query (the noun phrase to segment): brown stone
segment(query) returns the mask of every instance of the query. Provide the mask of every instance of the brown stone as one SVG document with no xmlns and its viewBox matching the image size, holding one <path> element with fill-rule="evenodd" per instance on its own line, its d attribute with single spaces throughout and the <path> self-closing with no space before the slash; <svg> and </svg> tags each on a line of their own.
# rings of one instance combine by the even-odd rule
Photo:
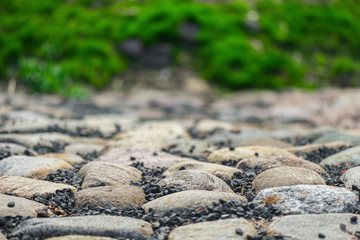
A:
<svg viewBox="0 0 360 240">
<path fill-rule="evenodd" d="M 317 173 L 311 170 L 305 168 L 299 167 L 292 167 L 286 166 L 284 167 L 280 167 L 269 169 L 265 171 L 260 174 L 253 180 L 252 185 L 256 192 L 259 192 L 264 189 L 277 187 L 284 186 L 299 185 L 303 184 L 312 185 L 325 185 L 326 183 L 324 179 Z"/>
<path fill-rule="evenodd" d="M 207 172 L 199 170 L 183 170 L 177 172 L 166 178 L 161 180 L 157 185 L 169 187 L 172 186 L 178 189 L 185 190 L 201 190 L 214 191 L 223 192 L 234 193 L 232 189 L 221 179 Z"/>
<path fill-rule="evenodd" d="M 98 187 L 85 189 L 75 193 L 76 205 L 80 208 L 83 206 L 96 207 L 101 206 L 106 207 L 110 204 L 120 209 L 124 209 L 130 205 L 135 208 L 144 204 L 145 200 L 145 195 L 142 189 L 138 187 L 129 185 L 124 185 L 120 186 L 114 186 Z"/>
<path fill-rule="evenodd" d="M 113 163 L 105 162 L 97 162 L 93 161 L 85 165 L 80 169 L 79 174 L 82 179 L 83 179 L 82 188 L 86 188 L 92 185 L 104 184 L 108 186 L 115 185 L 124 185 L 129 184 L 132 182 L 136 182 L 140 180 L 142 176 L 142 172 L 135 168 L 130 166 Z"/>
</svg>

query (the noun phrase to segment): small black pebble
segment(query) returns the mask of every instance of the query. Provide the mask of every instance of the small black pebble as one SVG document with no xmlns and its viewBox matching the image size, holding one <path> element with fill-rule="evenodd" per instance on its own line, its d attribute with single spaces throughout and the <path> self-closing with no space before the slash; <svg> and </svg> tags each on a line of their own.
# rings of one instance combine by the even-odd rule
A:
<svg viewBox="0 0 360 240">
<path fill-rule="evenodd" d="M 235 149 L 236 148 L 232 146 L 230 147 L 229 148 L 230 151 L 234 151 Z"/>
<path fill-rule="evenodd" d="M 130 155 L 130 160 L 133 161 L 137 160 L 136 159 L 135 157 L 131 156 Z"/>
<path fill-rule="evenodd" d="M 352 216 L 350 220 L 352 224 L 353 223 L 357 223 L 357 216 Z"/>
<path fill-rule="evenodd" d="M 15 202 L 13 201 L 9 201 L 11 202 L 8 202 L 7 206 L 11 208 L 15 206 Z"/>
<path fill-rule="evenodd" d="M 325 236 L 323 233 L 319 233 L 318 236 L 318 237 L 322 239 L 326 237 Z"/>
<path fill-rule="evenodd" d="M 153 156 L 158 156 L 158 154 L 155 150 L 155 152 L 153 152 Z"/>
<path fill-rule="evenodd" d="M 256 156 L 254 157 L 259 157 L 259 155 L 256 151 L 254 155 Z"/>
<path fill-rule="evenodd" d="M 242 229 L 238 228 L 236 230 L 236 234 L 240 235 L 241 237 L 243 234 L 243 233 Z"/>
<path fill-rule="evenodd" d="M 339 225 L 341 230 L 344 232 L 348 231 L 346 229 L 346 225 L 345 224 L 341 224 Z"/>
</svg>

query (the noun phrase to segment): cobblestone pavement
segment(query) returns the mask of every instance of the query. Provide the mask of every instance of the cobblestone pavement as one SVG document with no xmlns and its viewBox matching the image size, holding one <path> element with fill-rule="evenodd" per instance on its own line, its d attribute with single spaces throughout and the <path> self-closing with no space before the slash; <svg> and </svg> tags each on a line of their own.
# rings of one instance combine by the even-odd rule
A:
<svg viewBox="0 0 360 240">
<path fill-rule="evenodd" d="M 360 89 L 327 89 L 314 92 L 294 91 L 273 92 L 267 91 L 259 92 L 249 91 L 221 97 L 210 94 L 195 94 L 173 91 L 139 90 L 124 94 L 109 92 L 95 95 L 91 100 L 65 100 L 57 96 L 0 95 L 0 239 L 45 239 L 60 240 L 83 239 L 242 239 L 254 240 L 267 239 L 360 239 L 359 210 L 360 166 Z"/>
</svg>

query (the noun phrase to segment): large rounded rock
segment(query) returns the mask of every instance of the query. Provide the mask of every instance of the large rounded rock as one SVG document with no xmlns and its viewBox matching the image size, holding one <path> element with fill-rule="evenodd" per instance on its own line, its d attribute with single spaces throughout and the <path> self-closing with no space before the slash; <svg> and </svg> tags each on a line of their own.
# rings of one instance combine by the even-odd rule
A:
<svg viewBox="0 0 360 240">
<path fill-rule="evenodd" d="M 248 167 L 257 167 L 265 169 L 269 169 L 274 168 L 286 166 L 296 167 L 300 167 L 305 168 L 311 170 L 320 174 L 327 175 L 328 177 L 328 173 L 321 167 L 319 165 L 301 158 L 293 157 L 277 156 L 279 157 L 274 157 L 267 159 L 258 158 L 244 159 L 239 162 L 236 167 L 242 169 L 244 169 Z"/>
<path fill-rule="evenodd" d="M 85 235 L 65 235 L 67 236 L 63 236 L 47 238 L 44 240 L 115 240 L 115 238 L 105 237 L 101 237 Z"/>
<path fill-rule="evenodd" d="M 91 188 L 85 189 L 75 193 L 76 205 L 80 208 L 83 206 L 96 207 L 101 206 L 106 207 L 110 204 L 120 209 L 124 209 L 130 205 L 135 208 L 144 204 L 145 200 L 145 194 L 141 188 L 129 185 L 125 185 L 121 186 L 115 186 L 101 187 Z"/>
<path fill-rule="evenodd" d="M 84 155 L 86 154 L 90 154 L 94 152 L 100 152 L 104 147 L 103 145 L 99 144 L 81 143 L 72 143 L 66 146 L 65 147 L 64 152 L 67 154 L 80 154 Z"/>
<path fill-rule="evenodd" d="M 235 172 L 242 172 L 242 170 L 218 164 L 196 161 L 192 160 L 190 161 L 182 162 L 174 165 L 168 168 L 163 174 L 163 175 L 168 176 L 183 170 L 199 170 L 207 172 L 214 175 L 223 177 L 224 178 L 231 178 Z"/>
<path fill-rule="evenodd" d="M 360 189 L 360 167 L 353 167 L 348 170 L 341 176 L 340 180 L 344 183 L 346 188 L 351 189 L 349 190 L 353 189 L 353 186 L 358 187 L 356 188 Z"/>
<path fill-rule="evenodd" d="M 283 167 L 273 168 L 265 171 L 260 174 L 253 180 L 252 185 L 256 192 L 258 192 L 264 189 L 282 186 L 287 186 L 304 184 L 315 185 L 325 185 L 326 183 L 324 179 L 320 175 L 313 171 L 300 167 L 287 167 Z"/>
<path fill-rule="evenodd" d="M 337 132 L 335 131 L 331 131 L 333 132 L 329 132 L 321 137 L 315 140 L 314 143 L 328 143 L 337 141 L 341 141 L 350 143 L 354 145 L 360 145 L 360 137 L 355 136 Z"/>
<path fill-rule="evenodd" d="M 189 156 L 198 156 L 206 158 L 209 154 L 217 149 L 216 146 L 210 144 L 205 141 L 196 139 L 186 140 L 188 139 L 181 139 L 177 140 L 173 140 L 166 143 L 163 147 L 165 149 L 170 152 L 181 152 Z"/>
<path fill-rule="evenodd" d="M 103 184 L 111 186 L 112 185 L 122 185 L 129 184 L 132 182 L 136 182 L 141 179 L 142 175 L 141 171 L 135 168 L 130 166 L 113 163 L 105 162 L 90 162 L 82 167 L 79 172 L 81 178 L 83 179 L 82 188 L 86 188 L 92 185 L 96 185 Z"/>
<path fill-rule="evenodd" d="M 17 216 L 21 216 L 25 218 L 28 217 L 36 217 L 38 213 L 38 212 L 47 210 L 47 206 L 43 204 L 33 201 L 24 198 L 0 194 L 0 217 L 11 216 L 13 217 Z M 14 202 L 14 206 L 9 208 L 8 203 L 10 202 Z"/>
<path fill-rule="evenodd" d="M 82 157 L 79 156 L 74 154 L 56 153 L 49 153 L 47 154 L 41 155 L 38 157 L 44 157 L 60 159 L 67 162 L 72 165 L 79 164 L 85 161 Z"/>
<path fill-rule="evenodd" d="M 152 235 L 153 231 L 150 223 L 130 217 L 108 216 L 77 216 L 75 217 L 51 218 L 42 219 L 44 218 L 29 219 L 21 223 L 15 228 L 11 234 L 14 237 L 22 235 L 27 235 L 33 239 L 38 238 L 45 238 L 68 235 L 81 235 L 100 236 L 118 238 L 141 239 L 145 239 Z"/>
<path fill-rule="evenodd" d="M 356 208 L 358 200 L 359 200 L 356 194 L 345 188 L 322 185 L 296 185 L 294 186 L 287 186 L 265 189 L 258 193 L 255 199 L 264 201 L 267 205 L 271 204 L 276 209 L 281 210 L 282 214 L 305 214 L 314 213 L 318 214 L 325 213 L 340 213 L 351 212 Z"/>
<path fill-rule="evenodd" d="M 42 157 L 17 156 L 12 156 L 4 159 L 0 161 L 0 176 L 21 176 L 40 179 L 44 178 L 50 173 L 59 169 L 71 169 L 72 167 L 70 164 L 62 160 L 54 158 Z"/>
<path fill-rule="evenodd" d="M 185 190 L 201 190 L 214 191 L 223 192 L 234 193 L 232 189 L 221 179 L 207 172 L 198 170 L 184 170 L 176 173 L 158 182 L 158 185 L 168 187 L 172 186 L 178 189 Z"/>
<path fill-rule="evenodd" d="M 20 197 L 25 197 L 29 198 L 33 197 L 33 194 L 38 193 L 42 194 L 51 193 L 55 193 L 57 190 L 70 189 L 75 192 L 77 189 L 70 185 L 50 182 L 42 180 L 37 180 L 23 177 L 13 176 L 7 176 L 3 177 L 0 177 L 0 194 L 8 193 L 15 194 Z"/>
<path fill-rule="evenodd" d="M 229 239 L 233 239 L 244 240 L 248 239 L 246 235 L 253 235 L 257 234 L 257 232 L 253 225 L 248 221 L 242 218 L 238 219 L 233 219 L 221 220 L 191 224 L 184 226 L 179 227 L 173 230 L 169 235 L 169 240 L 180 240 L 184 239 L 191 240 L 208 240 Z M 243 234 L 237 234 L 237 230 L 239 233 L 239 228 Z"/>
<path fill-rule="evenodd" d="M 319 234 L 322 234 L 324 239 L 331 240 L 348 240 L 357 239 L 354 236 L 355 232 L 359 230 L 359 224 L 356 222 L 352 222 L 351 219 L 354 218 L 360 219 L 360 215 L 347 213 L 342 214 L 314 214 L 296 215 L 284 216 L 276 219 L 266 228 L 267 232 L 276 232 L 290 239 L 303 240 L 307 240 L 320 239 Z"/>
<path fill-rule="evenodd" d="M 360 146 L 356 147 L 350 148 L 349 149 L 342 151 L 336 154 L 330 156 L 324 159 L 324 160 L 320 162 L 320 165 L 334 165 L 344 163 L 350 163 L 356 165 L 360 165 Z"/>
<path fill-rule="evenodd" d="M 222 161 L 232 159 L 230 160 L 240 161 L 241 159 L 258 158 L 267 158 L 279 156 L 296 157 L 296 156 L 289 152 L 283 149 L 273 147 L 259 146 L 253 146 L 251 147 L 237 147 L 233 149 L 231 148 L 224 148 L 216 151 L 210 154 L 208 158 L 211 162 L 215 163 L 219 163 Z"/>
<path fill-rule="evenodd" d="M 198 190 L 190 190 L 188 191 L 184 191 L 164 196 L 149 202 L 143 205 L 143 207 L 147 213 L 151 208 L 156 212 L 160 213 L 172 210 L 176 211 L 180 211 L 185 209 L 202 207 L 203 208 L 207 207 L 212 206 L 213 202 L 219 202 L 220 199 L 224 199 L 230 201 L 232 200 L 240 202 L 245 202 L 247 201 L 245 197 L 236 194 L 230 193 L 219 192 Z"/>
<path fill-rule="evenodd" d="M 147 148 L 125 147 L 117 148 L 109 150 L 108 152 L 98 158 L 96 161 L 114 163 L 128 165 L 130 165 L 135 162 L 140 162 L 144 163 L 144 166 L 150 168 L 159 167 L 163 167 L 167 168 L 175 164 L 182 162 L 192 160 L 189 158 L 185 158 L 163 152 L 153 148 Z"/>
<path fill-rule="evenodd" d="M 23 146 L 11 143 L 0 143 L 0 160 L 14 155 L 24 155 L 27 150 L 27 148 L 23 147 Z"/>
</svg>

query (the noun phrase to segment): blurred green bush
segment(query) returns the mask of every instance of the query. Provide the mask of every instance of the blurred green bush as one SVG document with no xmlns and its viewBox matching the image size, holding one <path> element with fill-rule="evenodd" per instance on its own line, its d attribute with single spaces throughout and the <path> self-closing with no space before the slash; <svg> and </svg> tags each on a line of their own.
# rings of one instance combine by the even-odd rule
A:
<svg viewBox="0 0 360 240">
<path fill-rule="evenodd" d="M 279 88 L 288 86 L 313 87 L 332 85 L 348 86 L 358 85 L 360 78 L 360 3 L 356 0 L 322 1 L 277 1 L 261 0 L 253 2 L 236 1 L 212 4 L 188 0 L 157 0 L 135 1 L 97 0 L 38 0 L 34 1 L 20 0 L 0 0 L 0 79 L 18 78 L 34 92 L 58 93 L 66 95 L 86 96 L 85 86 L 91 86 L 97 89 L 103 89 L 114 76 L 131 67 L 134 60 L 125 56 L 119 49 L 121 42 L 131 38 L 139 39 L 146 47 L 161 43 L 169 43 L 175 53 L 192 50 L 193 60 L 190 67 L 195 69 L 207 79 L 222 87 L 231 89 L 250 88 Z M 184 39 L 179 29 L 183 23 L 191 23 L 199 28 L 194 43 Z"/>
</svg>

